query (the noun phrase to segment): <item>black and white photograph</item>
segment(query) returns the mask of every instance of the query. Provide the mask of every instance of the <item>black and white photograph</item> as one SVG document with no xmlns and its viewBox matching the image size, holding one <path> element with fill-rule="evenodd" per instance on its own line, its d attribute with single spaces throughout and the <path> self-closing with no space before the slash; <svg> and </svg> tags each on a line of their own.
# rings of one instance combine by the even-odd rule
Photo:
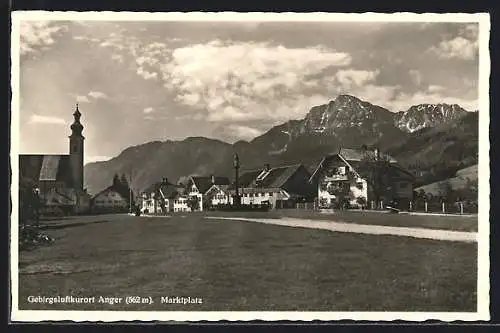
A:
<svg viewBox="0 0 500 333">
<path fill-rule="evenodd" d="M 11 48 L 11 170 L 11 321 L 164 321 L 277 320 L 464 321 L 489 320 L 489 136 L 490 14 L 262 13 L 209 12 L 170 13 L 13 11 L 12 15 Z"/>
</svg>

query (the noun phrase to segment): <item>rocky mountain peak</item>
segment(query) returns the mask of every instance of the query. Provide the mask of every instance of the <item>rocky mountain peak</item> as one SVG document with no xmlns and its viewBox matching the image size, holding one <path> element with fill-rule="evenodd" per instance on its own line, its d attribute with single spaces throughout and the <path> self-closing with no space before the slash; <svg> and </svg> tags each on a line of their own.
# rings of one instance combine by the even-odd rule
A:
<svg viewBox="0 0 500 333">
<path fill-rule="evenodd" d="M 462 117 L 468 112 L 457 104 L 448 104 L 440 103 L 438 104 L 420 104 L 412 106 L 406 111 L 397 113 L 395 119 L 395 125 L 402 130 L 411 133 L 419 130 L 425 128 L 433 127 L 442 124 L 451 122 Z"/>
</svg>

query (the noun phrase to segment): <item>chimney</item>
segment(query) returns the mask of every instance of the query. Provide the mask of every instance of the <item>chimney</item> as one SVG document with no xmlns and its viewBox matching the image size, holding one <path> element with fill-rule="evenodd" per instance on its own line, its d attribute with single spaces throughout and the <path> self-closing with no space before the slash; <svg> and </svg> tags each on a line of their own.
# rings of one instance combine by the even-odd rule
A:
<svg viewBox="0 0 500 333">
<path fill-rule="evenodd" d="M 167 184 L 168 182 L 168 178 L 164 177 L 163 180 L 163 184 Z"/>
<path fill-rule="evenodd" d="M 270 169 L 270 164 L 266 163 L 264 166 L 264 170 L 266 171 L 269 171 Z"/>
<path fill-rule="evenodd" d="M 211 175 L 211 180 L 212 184 L 215 184 L 215 176 L 213 175 Z"/>
</svg>

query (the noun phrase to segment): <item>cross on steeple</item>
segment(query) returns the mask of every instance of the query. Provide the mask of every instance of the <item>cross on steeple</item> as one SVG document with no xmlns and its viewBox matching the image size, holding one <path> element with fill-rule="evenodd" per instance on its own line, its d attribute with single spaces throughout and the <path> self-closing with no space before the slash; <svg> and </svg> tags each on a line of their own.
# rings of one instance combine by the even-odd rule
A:
<svg viewBox="0 0 500 333">
<path fill-rule="evenodd" d="M 71 124 L 72 136 L 82 136 L 83 126 L 80 122 L 81 113 L 80 113 L 79 109 L 79 105 L 80 104 L 76 103 L 76 108 L 73 114 L 74 118 L 74 121 L 72 125 Z"/>
</svg>

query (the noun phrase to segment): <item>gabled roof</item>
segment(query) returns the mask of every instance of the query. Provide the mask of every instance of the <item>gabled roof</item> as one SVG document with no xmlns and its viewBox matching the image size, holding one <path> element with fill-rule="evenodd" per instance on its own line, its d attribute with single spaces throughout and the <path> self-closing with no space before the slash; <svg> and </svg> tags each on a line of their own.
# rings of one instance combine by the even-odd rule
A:
<svg viewBox="0 0 500 333">
<path fill-rule="evenodd" d="M 197 188 L 199 192 L 204 193 L 214 184 L 219 185 L 229 185 L 230 183 L 229 179 L 226 177 L 214 177 L 214 182 L 212 182 L 212 177 L 210 176 L 192 176 L 191 179 L 194 184 Z"/>
<path fill-rule="evenodd" d="M 31 154 L 27 155 L 19 155 L 19 168 L 20 176 L 29 178 L 35 181 L 63 181 L 69 188 L 72 184 L 72 177 L 71 166 L 69 158 L 69 155 L 34 155 Z"/>
<path fill-rule="evenodd" d="M 162 194 L 164 198 L 169 199 L 173 199 L 179 195 L 178 190 L 176 186 L 172 184 L 162 184 L 159 188 L 160 193 Z"/>
<path fill-rule="evenodd" d="M 360 161 L 366 158 L 373 159 L 375 158 L 375 152 L 372 150 L 366 150 L 346 148 L 341 148 L 337 154 L 341 155 L 345 160 L 350 161 Z M 391 163 L 397 163 L 397 161 L 393 157 L 389 155 L 384 153 L 380 153 L 380 157 L 386 159 Z M 331 154 L 334 155 L 336 154 Z"/>
<path fill-rule="evenodd" d="M 179 191 L 179 189 L 178 185 L 175 185 L 168 182 L 157 182 L 148 187 L 147 189 L 143 191 L 143 193 L 152 194 L 163 195 L 164 198 L 170 199 L 174 198 L 178 195 Z"/>
<path fill-rule="evenodd" d="M 126 193 L 121 189 L 118 187 L 114 185 L 111 185 L 94 195 L 92 199 L 93 200 L 100 195 L 107 192 L 112 191 L 116 192 L 117 193 L 124 199 L 128 202 L 127 203 L 129 202 L 130 194 L 131 193 Z"/>
<path fill-rule="evenodd" d="M 375 152 L 367 150 L 366 151 L 353 149 L 349 149 L 341 148 L 338 153 L 328 155 L 323 158 L 316 169 L 311 176 L 309 180 L 311 183 L 319 173 L 323 170 L 327 163 L 337 156 L 343 161 L 359 176 L 366 179 L 366 174 L 367 173 L 363 174 L 363 170 L 360 170 L 360 165 L 363 165 L 362 161 L 366 158 L 370 160 L 375 160 Z M 409 172 L 400 166 L 394 158 L 387 154 L 381 154 L 380 155 L 384 160 L 389 161 L 389 172 L 396 174 L 404 174 L 410 178 L 415 179 L 415 177 Z"/>
<path fill-rule="evenodd" d="M 297 164 L 295 165 L 275 167 L 277 168 L 271 168 L 268 175 L 261 181 L 256 185 L 259 187 L 282 188 L 285 184 L 301 165 Z"/>
<path fill-rule="evenodd" d="M 367 150 L 358 149 L 344 148 L 340 148 L 338 152 L 332 153 L 324 156 L 311 176 L 309 180 L 311 183 L 314 179 L 327 161 L 336 156 L 343 160 L 357 172 L 356 169 L 357 164 L 366 158 L 371 160 L 375 160 L 375 151 L 366 149 Z M 391 156 L 384 153 L 380 153 L 380 157 L 388 161 L 392 164 L 396 165 L 398 161 Z"/>
<path fill-rule="evenodd" d="M 257 170 L 252 170 L 244 172 L 240 175 L 238 180 L 240 188 L 241 187 L 249 187 L 256 178 L 260 175 L 263 170 L 264 169 L 261 169 Z M 230 186 L 234 188 L 234 185 Z"/>
<path fill-rule="evenodd" d="M 294 164 L 296 165 L 282 166 L 270 168 L 267 174 L 262 180 L 258 181 L 257 182 L 257 178 L 265 169 L 254 170 L 245 172 L 239 177 L 239 186 L 243 188 L 249 188 L 249 187 L 274 189 L 283 187 L 290 178 L 302 165 L 300 164 Z M 234 189 L 234 184 L 230 187 Z"/>
</svg>

